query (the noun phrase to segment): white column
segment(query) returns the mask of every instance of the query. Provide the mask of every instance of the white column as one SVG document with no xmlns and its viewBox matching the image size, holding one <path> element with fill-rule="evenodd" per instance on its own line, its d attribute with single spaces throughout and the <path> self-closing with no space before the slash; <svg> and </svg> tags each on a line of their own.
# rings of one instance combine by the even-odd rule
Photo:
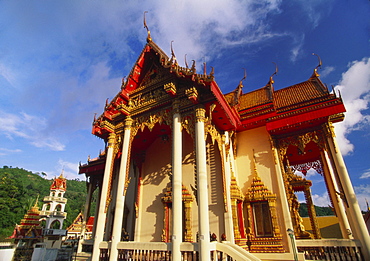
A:
<svg viewBox="0 0 370 261">
<path fill-rule="evenodd" d="M 90 209 L 93 189 L 93 184 L 90 179 L 90 181 L 88 184 L 88 190 L 87 194 L 86 199 L 83 216 L 83 221 L 82 226 L 79 243 L 78 246 L 77 253 L 80 253 L 82 250 L 82 244 L 85 238 L 86 226 L 86 224 L 88 220 Z"/>
<path fill-rule="evenodd" d="M 209 218 L 208 199 L 207 169 L 206 156 L 205 127 L 204 128 L 205 115 L 205 110 L 202 108 L 197 108 L 196 111 L 195 136 L 196 142 L 196 159 L 197 181 L 198 211 L 199 233 L 199 241 L 200 261 L 205 261 L 210 260 L 210 248 L 209 250 L 210 240 Z"/>
<path fill-rule="evenodd" d="M 231 142 L 229 138 L 229 133 L 225 131 L 225 135 L 223 141 L 224 141 L 222 145 L 222 151 L 224 163 L 225 176 L 226 196 L 226 211 L 224 215 L 225 217 L 225 232 L 227 241 L 234 243 L 234 238 L 233 219 L 232 215 L 231 196 L 230 192 L 231 182 L 231 165 L 232 155 L 231 155 L 229 150 L 226 150 L 226 148 L 225 144 L 230 144 L 230 150 L 232 150 L 232 146 Z"/>
<path fill-rule="evenodd" d="M 112 166 L 113 152 L 115 141 L 115 134 L 110 132 L 108 140 L 108 144 L 106 160 L 102 185 L 101 192 L 99 208 L 98 213 L 97 220 L 96 225 L 97 223 L 95 234 L 93 247 L 93 251 L 91 261 L 99 261 L 100 250 L 99 245 L 103 240 L 106 217 L 105 207 L 106 203 L 108 190 L 110 175 Z"/>
<path fill-rule="evenodd" d="M 110 254 L 109 255 L 109 261 L 116 261 L 118 257 L 118 253 L 117 244 L 121 241 L 122 225 L 124 212 L 125 192 L 126 194 L 125 188 L 129 163 L 129 159 L 130 151 L 129 153 L 130 144 L 130 140 L 132 120 L 130 116 L 127 116 L 125 122 L 124 134 L 122 146 L 122 152 L 118 179 L 116 200 L 114 217 L 112 234 Z"/>
<path fill-rule="evenodd" d="M 365 260 L 370 260 L 370 237 L 359 206 L 351 181 L 348 174 L 347 169 L 340 151 L 334 135 L 333 129 L 330 136 L 329 134 L 328 141 L 329 145 L 337 171 L 338 176 L 340 180 L 344 193 L 348 203 L 348 212 L 351 217 L 349 221 L 356 240 L 357 239 L 360 240 L 362 246 L 361 250 Z M 332 129 L 332 124 L 328 127 Z"/>
<path fill-rule="evenodd" d="M 173 233 L 172 238 L 172 260 L 181 260 L 181 253 L 180 248 L 182 241 L 183 236 L 182 225 L 183 221 L 182 208 L 182 144 L 181 121 L 181 117 L 178 106 L 178 101 L 176 100 L 173 105 L 174 110 L 173 119 L 173 138 L 172 161 L 172 225 L 172 229 Z"/>
<path fill-rule="evenodd" d="M 294 229 L 289 208 L 288 199 L 287 201 L 286 191 L 283 178 L 282 168 L 280 160 L 278 153 L 277 148 L 273 147 L 272 150 L 275 163 L 275 169 L 276 175 L 271 175 L 276 178 L 276 180 L 278 187 L 278 195 L 277 200 L 280 201 L 281 206 L 282 210 L 283 219 L 284 223 L 283 222 L 284 227 L 281 230 L 283 235 L 287 235 L 283 232 L 288 230 L 289 229 L 293 230 Z M 288 243 L 285 247 L 288 247 L 290 253 L 295 253 L 293 252 L 298 250 L 297 249 L 293 249 L 292 245 Z"/>
<path fill-rule="evenodd" d="M 339 190 L 337 186 L 337 183 L 329 157 L 326 150 L 324 150 L 320 153 L 322 154 L 324 169 L 324 173 L 327 173 L 327 178 L 326 176 L 329 191 L 330 191 L 331 200 L 332 200 L 335 210 L 336 214 L 337 214 L 341 231 L 343 238 L 348 239 L 353 239 L 353 237 L 347 232 L 351 231 L 345 211 L 342 199 L 338 196 L 337 192 L 339 192 Z"/>
</svg>

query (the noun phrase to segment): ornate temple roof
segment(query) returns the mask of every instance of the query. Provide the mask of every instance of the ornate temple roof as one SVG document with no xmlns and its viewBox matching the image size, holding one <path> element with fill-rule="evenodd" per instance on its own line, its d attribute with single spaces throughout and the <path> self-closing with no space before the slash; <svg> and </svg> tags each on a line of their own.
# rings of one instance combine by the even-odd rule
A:
<svg viewBox="0 0 370 261">
<path fill-rule="evenodd" d="M 54 180 L 50 188 L 50 190 L 57 190 L 66 191 L 67 186 L 66 183 L 66 177 L 65 179 L 62 172 L 58 178 L 54 178 Z"/>
</svg>

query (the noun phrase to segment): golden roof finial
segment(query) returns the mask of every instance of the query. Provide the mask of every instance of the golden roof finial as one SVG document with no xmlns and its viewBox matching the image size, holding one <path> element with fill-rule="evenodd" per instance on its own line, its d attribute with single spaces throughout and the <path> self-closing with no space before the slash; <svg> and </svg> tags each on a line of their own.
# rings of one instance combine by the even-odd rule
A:
<svg viewBox="0 0 370 261">
<path fill-rule="evenodd" d="M 147 30 L 147 42 L 151 42 L 152 41 L 149 28 L 148 27 L 146 23 L 146 18 L 145 14 L 149 12 L 147 11 L 145 11 L 144 14 L 144 28 L 148 29 Z"/>
<path fill-rule="evenodd" d="M 319 67 L 321 70 L 322 62 L 320 56 L 314 53 L 311 54 L 317 56 L 319 64 L 318 62 L 318 64 L 315 68 L 312 77 L 311 75 L 311 79 L 313 77 L 318 77 L 320 76 L 317 71 Z"/>
</svg>

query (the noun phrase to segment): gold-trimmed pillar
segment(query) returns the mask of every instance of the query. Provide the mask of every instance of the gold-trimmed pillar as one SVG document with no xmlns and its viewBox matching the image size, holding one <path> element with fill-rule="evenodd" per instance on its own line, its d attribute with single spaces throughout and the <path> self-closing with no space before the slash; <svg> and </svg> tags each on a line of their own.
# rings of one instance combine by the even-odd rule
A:
<svg viewBox="0 0 370 261">
<path fill-rule="evenodd" d="M 207 169 L 207 165 L 205 133 L 205 109 L 201 107 L 197 107 L 195 111 L 196 120 L 195 127 L 195 136 L 196 158 L 197 187 L 198 191 L 197 195 L 198 199 L 198 211 L 199 233 L 199 255 L 201 261 L 210 261 L 210 239 L 208 199 L 208 192 Z"/>
<path fill-rule="evenodd" d="M 106 220 L 106 205 L 108 189 L 109 183 L 113 160 L 113 153 L 115 142 L 116 137 L 115 133 L 110 133 L 108 139 L 107 153 L 105 166 L 103 179 L 101 188 L 100 201 L 97 219 L 96 225 L 97 223 L 95 234 L 93 246 L 93 251 L 91 261 L 98 261 L 100 254 L 100 250 L 99 246 L 103 239 Z"/>
<path fill-rule="evenodd" d="M 118 253 L 117 244 L 121 241 L 122 227 L 124 211 L 124 206 L 126 190 L 126 184 L 128 180 L 128 176 L 130 157 L 130 150 L 129 152 L 130 144 L 131 127 L 133 121 L 130 116 L 126 116 L 125 122 L 124 133 L 121 158 L 120 167 L 118 178 L 117 191 L 115 208 L 113 226 L 111 241 L 111 247 L 109 257 L 109 261 L 116 261 L 118 257 Z"/>
<path fill-rule="evenodd" d="M 356 240 L 357 239 L 360 241 L 362 246 L 362 253 L 364 257 L 364 260 L 370 260 L 370 237 L 359 206 L 346 166 L 336 140 L 334 132 L 334 128 L 330 122 L 326 126 L 327 136 L 327 140 L 331 154 L 337 171 L 338 177 L 343 189 L 344 195 L 348 203 L 348 213 L 351 217 L 349 221 Z"/>
<path fill-rule="evenodd" d="M 278 151 L 282 151 L 275 147 L 275 142 L 271 137 L 271 144 L 274 162 L 275 164 L 275 169 L 276 175 L 271 176 L 276 179 L 278 189 L 277 193 L 278 195 L 277 200 L 281 206 L 282 210 L 283 222 L 282 221 L 283 226 L 281 231 L 286 231 L 289 229 L 294 229 L 293 223 L 291 218 L 290 209 L 287 197 L 287 193 L 285 185 L 283 169 L 281 159 L 283 155 L 279 155 Z M 288 235 L 285 233 L 281 233 L 288 239 L 283 241 L 284 247 L 289 250 L 290 253 L 297 251 L 296 247 L 294 250 L 290 243 L 287 243 L 289 239 Z"/>
</svg>

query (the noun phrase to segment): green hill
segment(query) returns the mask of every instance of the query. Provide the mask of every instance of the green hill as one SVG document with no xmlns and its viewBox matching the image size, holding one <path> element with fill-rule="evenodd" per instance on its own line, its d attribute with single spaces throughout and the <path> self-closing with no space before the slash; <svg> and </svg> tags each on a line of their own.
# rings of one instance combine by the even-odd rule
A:
<svg viewBox="0 0 370 261">
<path fill-rule="evenodd" d="M 331 216 L 336 215 L 330 207 L 325 207 L 315 206 L 316 216 Z M 301 203 L 299 209 L 299 213 L 301 217 L 306 217 L 310 216 L 308 214 L 307 204 L 305 203 Z"/>
<path fill-rule="evenodd" d="M 15 224 L 19 223 L 28 209 L 35 204 L 37 197 L 39 197 L 39 201 L 38 204 L 41 210 L 44 197 L 49 195 L 52 182 L 52 180 L 45 179 L 46 173 L 33 173 L 22 168 L 14 168 L 5 166 L 0 169 L 0 240 L 4 239 L 12 234 Z M 66 206 L 67 217 L 63 224 L 64 228 L 68 227 L 73 221 L 81 210 L 83 210 L 86 194 L 86 185 L 85 181 L 73 180 L 67 180 L 67 189 L 64 197 L 68 200 Z"/>
</svg>

